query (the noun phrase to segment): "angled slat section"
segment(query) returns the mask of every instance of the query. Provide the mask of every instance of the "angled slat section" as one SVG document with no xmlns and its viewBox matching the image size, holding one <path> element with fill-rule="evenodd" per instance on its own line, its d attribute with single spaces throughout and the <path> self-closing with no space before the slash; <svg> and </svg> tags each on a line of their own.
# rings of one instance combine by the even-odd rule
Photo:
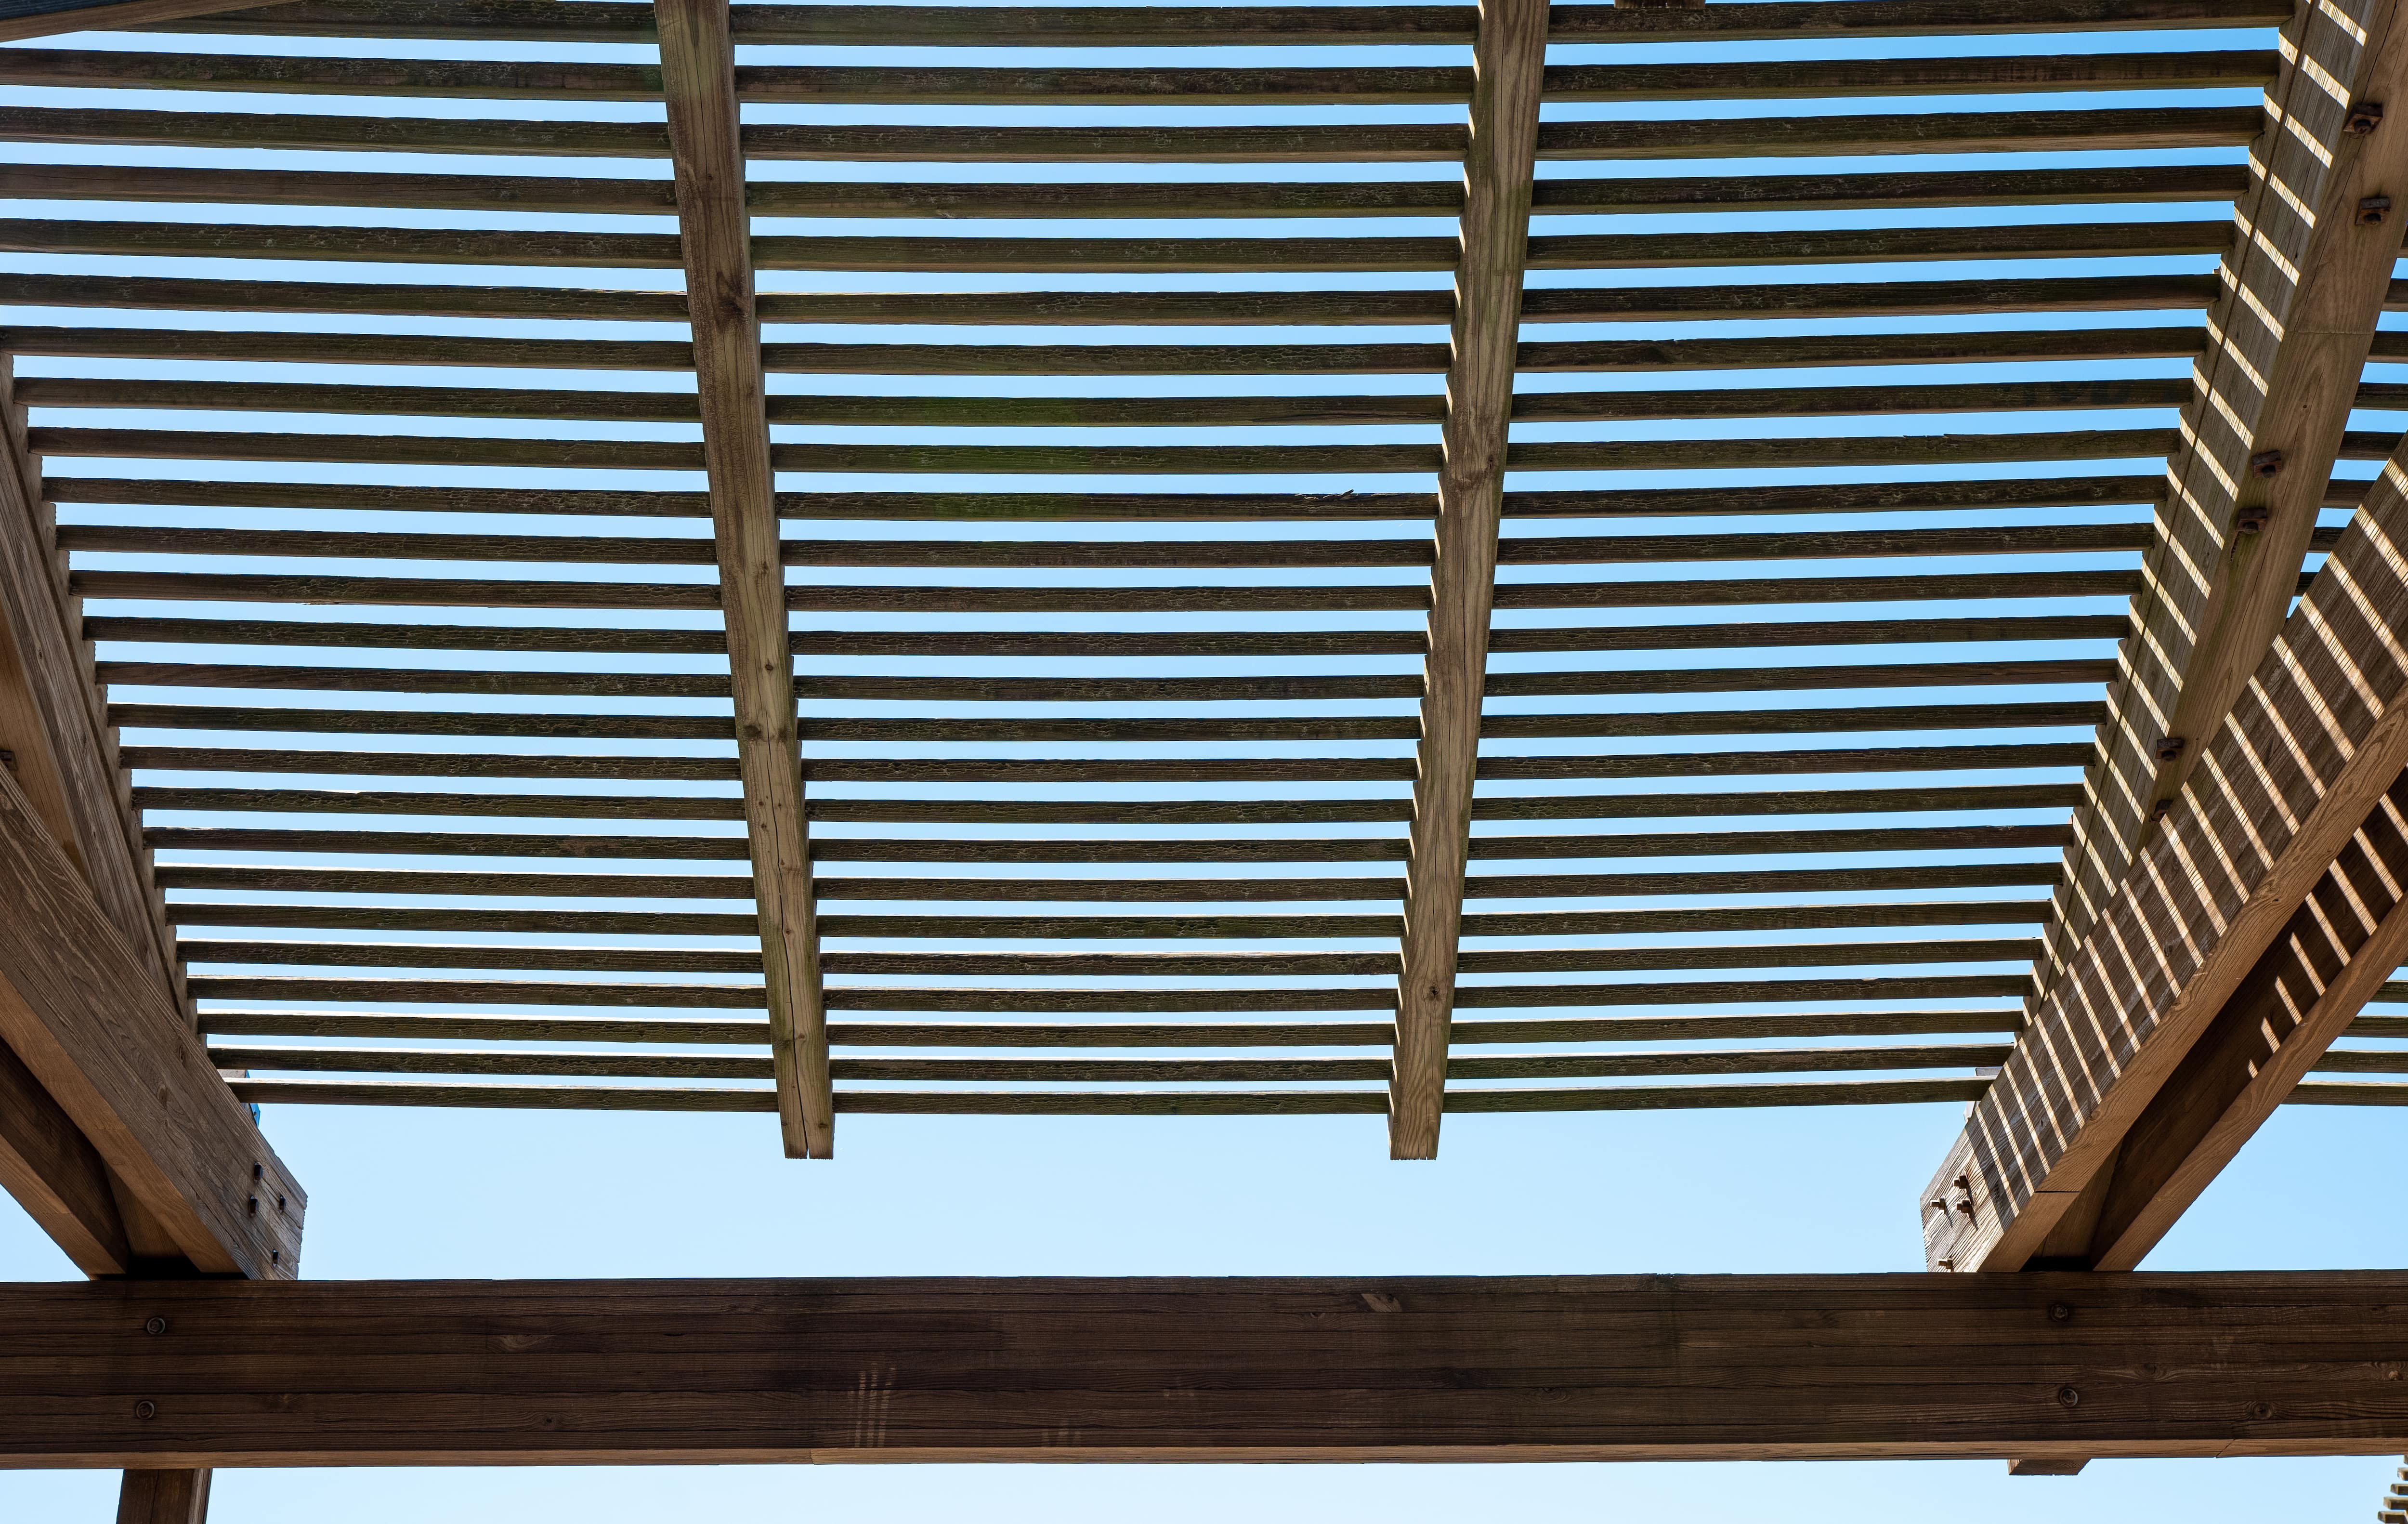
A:
<svg viewBox="0 0 2408 1524">
<path fill-rule="evenodd" d="M 0 1044 L 0 1183 L 79 1269 L 92 1276 L 126 1274 L 134 1269 L 136 1257 L 107 1165 L 68 1114 L 7 1047 Z"/>
<path fill-rule="evenodd" d="M 2087 1262 L 2094 1213 L 2123 1147 L 2136 1149 L 2135 1172 L 2106 1231 L 2114 1262 L 2129 1262 L 2220 1161 L 2348 1021 L 2338 1009 L 2397 964 L 2377 965 L 2401 935 L 2382 900 L 2401 896 L 2381 845 L 2354 846 L 2390 828 L 2386 802 L 2408 764 L 2408 454 L 2395 456 L 2255 674 L 2163 825 L 2017 1042 L 1998 1080 L 1975 1108 L 1922 1202 L 1928 1260 L 1938 1269 L 2012 1271 L 2067 1244 L 2055 1239 L 2061 1224 Z M 2196 1046 L 2235 999 L 2234 1023 L 2254 1019 L 2328 984 L 2333 1008 L 2285 1018 L 2295 1040 L 2262 1073 L 2233 1093 L 2230 1055 Z M 2318 916 L 2296 917 L 2340 861 L 2332 904 L 2364 922 L 2357 932 L 2331 931 L 2339 956 L 2301 948 L 2306 976 L 2277 988 L 2248 988 L 2250 974 L 2288 927 L 2300 937 Z M 2215 1113 L 2180 1124 L 2149 1108 L 2164 1094 L 2169 1107 Z M 2374 884 L 2377 901 L 2347 906 L 2353 879 Z M 2201 1071 L 2177 1078 L 2195 1051 Z"/>
<path fill-rule="evenodd" d="M 70 595 L 23 425 L 23 412 L 11 395 L 6 358 L 0 357 L 0 750 L 8 754 L 6 769 L 145 969 L 146 977 L 182 1004 L 180 971 L 115 755 L 115 734 L 104 717 L 89 647 L 76 633 L 80 602 Z"/>
<path fill-rule="evenodd" d="M 2109 692 L 2113 714 L 2082 810 L 2040 988 L 2053 988 L 2115 894 L 2162 809 L 2176 797 L 2284 623 L 2391 281 L 2408 207 L 2408 33 L 2392 0 L 2349 0 L 2349 4 L 2304 6 L 2285 32 L 2286 65 L 2267 96 L 2272 127 L 2252 151 L 2253 185 L 2235 208 L 2240 237 L 2220 268 L 2225 289 L 2209 311 L 2210 348 L 2194 367 L 2195 398 L 2184 412 L 2184 445 L 2168 460 L 2168 489 L 2120 676 Z"/>
<path fill-rule="evenodd" d="M 1486 0 L 1482 4 L 1453 321 L 1420 726 L 1404 912 L 1390 1123 L 1392 1157 L 1432 1158 L 1438 1146 L 1483 704 L 1547 32 L 1545 0 Z"/>
<path fill-rule="evenodd" d="M 781 1131 L 789 1157 L 827 1157 L 833 1153 L 833 1112 L 790 650 L 750 243 L 727 0 L 657 0 L 656 10 L 694 343 L 694 354 L 761 944 L 771 1021 Z"/>
<path fill-rule="evenodd" d="M 208 1273 L 286 1279 L 296 1272 L 305 1198 L 215 1070 L 180 1011 L 137 959 L 12 782 L 0 776 L 0 1037 L 193 1267 Z"/>
</svg>

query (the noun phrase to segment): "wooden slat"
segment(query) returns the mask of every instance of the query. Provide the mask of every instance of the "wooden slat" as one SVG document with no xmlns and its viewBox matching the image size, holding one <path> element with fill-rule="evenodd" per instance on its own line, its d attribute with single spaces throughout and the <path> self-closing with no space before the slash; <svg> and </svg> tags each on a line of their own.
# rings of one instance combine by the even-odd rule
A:
<svg viewBox="0 0 2408 1524">
<path fill-rule="evenodd" d="M 2043 988 L 2057 983 L 2150 838 L 2159 808 L 2176 798 L 2289 613 L 2296 569 L 2313 534 L 2400 251 L 2398 213 L 2362 223 L 2360 200 L 2395 192 L 2408 176 L 2408 130 L 2395 118 L 2361 135 L 2348 130 L 2352 103 L 2408 99 L 2408 32 L 2390 0 L 2363 0 L 2341 7 L 2304 7 L 2285 35 L 2297 60 L 2270 92 L 2270 106 L 2287 125 L 2265 137 L 2252 165 L 2260 177 L 2235 210 L 2248 235 L 2223 262 L 2224 291 L 2208 318 L 2214 343 L 2193 370 L 2199 399 L 2185 410 L 2185 446 L 2168 461 L 2169 484 L 2123 674 L 2110 689 L 2111 720 L 2090 784 L 2093 798 L 2076 816 L 2077 840 L 2043 970 Z M 2280 464 L 2270 479 L 2250 464 L 2270 451 Z M 2251 513 L 2265 515 L 2261 532 L 2239 526 Z M 2170 737 L 2182 743 L 2170 757 L 2158 755 Z"/>
<path fill-rule="evenodd" d="M 17 1286 L 0 1305 L 0 1361 L 23 1373 L 0 1389 L 0 1454 L 17 1467 L 1019 1460 L 1475 1460 L 2399 1454 L 2408 1437 L 2408 1391 L 2378 1375 L 2408 1360 L 2408 1278 L 2390 1272 L 2261 1274 L 1720 1276 L 1459 1278 L 474 1282 Z M 754 1109 L 767 1092 L 717 1090 L 718 1109 Z M 944 1097 L 852 1094 L 864 1111 Z"/>
<path fill-rule="evenodd" d="M 89 30 L 108 30 L 166 23 L 231 8 L 226 0 L 12 0 L 5 15 L 0 15 L 0 43 Z M 150 1514 L 136 1516 L 140 1524 L 150 1524 Z"/>
<path fill-rule="evenodd" d="M 708 474 L 761 947 L 773 1033 L 781 1135 L 788 1157 L 828 1157 L 834 1148 L 827 1050 L 782 572 L 744 187 L 744 165 L 738 141 L 737 78 L 726 0 L 655 0 L 670 132 Z"/>
<path fill-rule="evenodd" d="M 1976 1108 L 1923 1201 L 1928 1258 L 1941 1268 L 2013 1271 L 2047 1253 L 2059 1226 L 2087 1244 L 2086 1192 L 2109 1172 L 2138 1124 L 2194 1053 L 2203 1069 L 2185 1111 L 2230 1083 L 2230 1065 L 2197 1045 L 2408 767 L 2408 454 L 2392 460 L 2269 653 L 2134 869 L 2044 998 L 1994 1087 Z M 2266 1086 L 2232 1104 L 2244 1134 L 2301 1065 L 2286 1054 L 2264 1067 Z M 2187 1196 L 2164 1183 L 2185 1172 L 2162 1157 L 2141 1172 L 2149 1196 L 2175 1211 Z M 2300 1028 L 2297 1054 L 2312 1058 L 2344 1018 L 2325 1012 Z M 2388 949 L 2397 928 L 2376 932 L 2380 907 L 2361 907 L 2370 927 L 2340 940 Z M 2215 1148 L 2175 1127 L 2152 1129 L 2216 1164 Z M 2255 1029 L 2271 1013 L 2256 996 L 2257 1008 L 2236 1019 Z M 2370 964 L 2332 986 L 2382 977 Z"/>
<path fill-rule="evenodd" d="M 1378 6 L 996 7 L 963 16 L 953 7 L 857 5 L 790 5 L 736 12 L 734 36 L 746 44 L 810 47 L 1016 47 L 1344 46 L 1469 44 L 1476 34 L 1476 9 L 1469 5 Z M 1640 7 L 1572 9 L 1551 22 L 1551 36 L 1565 42 L 1987 35 L 2276 25 L 2289 17 L 2288 9 L 2269 0 L 2028 0 L 1973 11 L 1933 0 L 1844 0 L 1841 3 L 1760 5 L 1737 15 Z M 471 5 L 315 2 L 223 12 L 171 30 L 254 35 L 641 43 L 654 36 L 648 17 L 574 0 L 482 0 Z"/>
<path fill-rule="evenodd" d="M 2044 1244 L 2042 1257 L 2082 1261 L 2064 1268 L 2133 1269 L 2310 1071 L 2338 1067 L 2323 1061 L 2332 1042 L 2349 1030 L 2360 1009 L 2408 956 L 2408 817 L 2401 812 L 2408 787 L 2397 784 L 2369 814 L 2335 862 L 2128 1134 L 2103 1186 L 2093 1190 L 2100 1208 L 2094 1221 L 2060 1225 L 2060 1242 L 2070 1227 L 2086 1229 L 2086 1242 Z M 2349 1055 L 2397 1072 L 2408 1055 Z"/>
<path fill-rule="evenodd" d="M 1400 955 L 1397 1030 L 1389 1100 L 1391 1157 L 1436 1157 L 1455 976 L 1500 524 L 1548 16 L 1544 0 L 1482 0 L 1465 185 L 1435 538 Z"/>
<path fill-rule="evenodd" d="M 38 494 L 39 462 L 29 449 L 22 412 L 10 395 L 7 361 L 0 358 L 0 746 L 14 755 L 7 769 L 52 839 L 58 842 L 162 997 L 183 1005 L 179 970 L 149 876 L 150 865 L 114 755 L 116 735 L 107 722 L 93 675 L 92 648 L 76 628 L 80 604 L 70 593 L 64 557 L 56 548 L 52 514 Z"/>
<path fill-rule="evenodd" d="M 0 1037 L 192 1266 L 203 1272 L 275 1278 L 296 1274 L 305 1197 L 208 1063 L 188 1020 L 110 922 L 11 780 L 0 771 L 0 899 L 11 912 L 0 919 Z"/>
</svg>

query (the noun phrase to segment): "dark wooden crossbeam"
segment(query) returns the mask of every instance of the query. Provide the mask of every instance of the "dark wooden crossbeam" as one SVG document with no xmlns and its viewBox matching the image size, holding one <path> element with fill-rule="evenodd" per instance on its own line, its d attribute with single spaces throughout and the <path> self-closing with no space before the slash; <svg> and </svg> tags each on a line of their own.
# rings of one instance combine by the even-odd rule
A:
<svg viewBox="0 0 2408 1524">
<path fill-rule="evenodd" d="M 240 8 L 229 0 L 0 0 L 0 43 L 81 31 L 142 27 Z"/>
<path fill-rule="evenodd" d="M 1487 0 L 1481 6 L 1448 374 L 1421 722 L 1404 913 L 1390 1129 L 1392 1157 L 1432 1158 L 1438 1148 L 1478 755 L 1547 35 L 1545 0 Z"/>
<path fill-rule="evenodd" d="M 25 1285 L 0 1287 L 0 1466 L 27 1467 L 1024 1460 L 1466 1460 L 2147 1456 L 2400 1453 L 2408 1433 L 2408 1272 L 1264 1279 L 1045 1279 Z"/>
</svg>

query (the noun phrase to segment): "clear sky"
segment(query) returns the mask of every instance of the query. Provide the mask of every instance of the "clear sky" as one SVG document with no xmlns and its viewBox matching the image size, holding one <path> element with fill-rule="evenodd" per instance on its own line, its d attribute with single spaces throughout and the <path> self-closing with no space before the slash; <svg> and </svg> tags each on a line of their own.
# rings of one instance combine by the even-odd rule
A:
<svg viewBox="0 0 2408 1524">
<path fill-rule="evenodd" d="M 1840 1272 L 1920 1269 L 1916 1200 L 1960 1119 L 1949 1106 L 1451 1118 L 1440 1161 L 1390 1163 L 1379 1119 L 1067 1120 L 845 1117 L 836 1163 L 784 1161 L 767 1118 L 269 1107 L 266 1133 L 312 1194 L 305 1269 L 312 1278 L 439 1276 Z M 1911 1519 L 2121 1524 L 2159 1512 L 2196 1524 L 2365 1517 L 2397 1461 L 2099 1462 L 2077 1479 L 2008 1479 L 2002 1462 L 1712 1466 L 791 1468 L 222 1473 L 211 1517 L 220 1524 L 327 1518 L 375 1524 L 549 1520 L 627 1524 L 680 1517 L 1111 1521 L 1576 1519 L 1654 1524 L 1884 1524 Z M 2149 1262 L 2166 1270 L 2401 1265 L 2398 1112 L 2291 1108 L 2258 1139 Z M 1431 393 L 1437 377 L 891 378 L 786 376 L 773 391 L 1168 395 Z M 2186 360 L 1526 377 L 1533 391 L 2179 377 Z M 19 374 L 680 390 L 682 375 L 34 359 Z M 1554 219 L 1541 233 L 2154 220 L 2221 215 L 2216 206 L 2156 204 Z M 68 522 L 480 533 L 694 536 L 695 523 L 76 506 Z M 647 121 L 652 106 L 20 90 L 11 105 Z M 58 201 L 13 205 L 14 216 L 666 232 L 665 220 Z M 659 286 L 664 273 L 8 256 L 18 271 Z M 754 168 L 775 179 L 1398 179 L 1451 176 L 1450 165 L 917 166 L 777 164 Z M 132 411 L 50 409 L 37 424 L 683 439 L 690 427 Z M 1617 425 L 1627 439 L 2164 426 L 2172 410 Z M 765 233 L 1433 235 L 1451 223 L 1290 221 L 1140 224 L 780 223 Z M 2039 44 L 2018 37 L 1727 46 L 1727 58 L 2257 48 L 2266 34 L 2137 34 Z M 608 338 L 675 338 L 648 326 L 114 312 L 103 323 Z M 2130 567 L 2124 554 L 1609 568 L 1612 578 L 2000 571 Z M 522 485 L 500 469 L 73 461 L 75 474 Z M 1708 533 L 2031 523 L 2030 514 L 1522 522 L 1511 533 Z M 1548 175 L 1767 173 L 2035 167 L 2065 159 L 1981 157 L 1547 165 Z M 661 162 L 305 153 L 273 156 L 277 168 L 661 176 Z M 113 1517 L 114 1474 L 0 1474 L 0 1523 L 95 1524 Z M 787 274 L 764 276 L 773 290 L 1128 289 L 1137 278 Z M 2019 278 L 2106 273 L 2063 260 L 1744 270 L 1746 280 Z M 105 649 L 104 657 L 480 667 L 480 654 L 186 647 Z M 1026 490 L 1426 490 L 1426 478 L 1012 481 L 977 485 Z M 1027 525 L 1031 538 L 1394 537 L 1411 525 Z M 1114 430 L 1079 443 L 1426 441 L 1430 427 Z M 309 43 L 117 36 L 59 45 L 450 58 L 453 42 Z M 9 145 L 27 161 L 265 168 L 269 158 L 233 150 Z M 1858 320 L 1847 332 L 2126 326 L 2170 316 L 2107 312 Z M 755 107 L 748 121 L 946 123 L 1039 120 L 1003 109 Z M 1048 110 L 1048 123 L 1333 121 L 1332 110 L 1240 108 Z M 1271 342 L 1290 332 L 970 329 L 980 342 Z M 1011 64 L 1336 64 L 1369 56 L 1298 49 L 1277 55 L 1015 52 Z M 0 1280 L 52 1280 L 74 1272 L 12 1205 L 0 1204 Z M 1163 277 L 1173 289 L 1442 286 L 1426 275 Z M 1807 701 L 1870 704 L 2090 697 L 2065 688 L 1835 691 Z M 1180 661 L 1014 665 L 1022 675 L 1212 675 L 1291 668 Z M 244 613 L 271 618 L 484 619 L 485 613 L 147 605 L 94 612 Z M 1853 479 L 2154 471 L 2156 461 L 1852 471 Z M 1022 571 L 799 572 L 822 582 L 1015 584 Z M 1725 618 L 1725 611 L 1547 611 L 1505 615 L 1529 625 Z M 111 554 L 78 566 L 274 571 L 307 563 Z M 980 525 L 789 524 L 789 535 L 985 537 Z M 1048 620 L 1059 629 L 1244 627 L 1255 619 L 1102 615 Z M 2155 96 L 1955 97 L 1950 110 L 2147 105 Z M 1931 109 L 1928 100 L 1716 104 L 1747 115 Z M 962 340 L 965 331 L 791 327 L 774 339 Z M 1783 661 L 1981 660 L 1987 651 L 1785 651 Z M 1911 618 L 1928 604 L 1753 609 L 1763 619 Z M 1684 283 L 1729 272 L 1546 272 L 1536 284 Z M 961 431 L 786 428 L 781 441 L 961 439 Z M 1542 339 L 1697 337 L 1695 324 L 1534 328 Z M 502 44 L 479 55 L 650 61 L 650 50 Z M 2085 739 L 2065 730 L 1840 739 L 1866 745 Z M 2120 599 L 1945 605 L 1945 614 L 2112 611 Z M 2080 156 L 2089 165 L 2237 161 L 2236 148 Z M 1550 864 L 1550 870 L 1750 868 L 1763 857 Z M 1417 582 L 1406 569 L 1237 573 L 1283 582 Z M 1692 116 L 1698 106 L 1550 107 L 1550 119 Z M 1286 628 L 1412 627 L 1408 614 L 1283 616 Z M 390 696 L 382 707 L 548 709 L 553 701 Z M 569 577 L 708 580 L 707 568 L 570 567 Z M 592 712 L 724 714 L 724 702 L 593 700 Z M 708 671 L 710 658 L 602 656 L 584 669 Z M 996 56 L 857 50 L 844 64 L 997 63 Z M 882 490 L 964 484 L 937 479 L 830 477 L 781 484 Z M 1761 653 L 1612 657 L 1621 666 L 1750 665 Z M 1456 108 L 1357 108 L 1347 121 L 1458 121 Z M 1312 341 L 1418 341 L 1434 329 L 1312 330 Z M 1579 49 L 1558 62 L 1673 60 L 1683 49 Z M 960 664 L 858 659 L 817 671 L 958 672 Z M 1641 698 L 1631 708 L 1760 708 L 1745 695 Z M 1202 584 L 1226 574 L 1112 572 L 1101 585 Z M 512 744 L 358 737 L 335 744 L 502 751 Z M 215 691 L 204 702 L 316 705 L 327 695 Z M 2106 656 L 2106 641 L 2020 646 L 2015 656 Z M 1347 658 L 1313 672 L 1411 671 L 1412 659 Z M 2047 523 L 2134 521 L 2141 510 L 2050 510 Z M 1938 814 L 1798 820 L 1813 827 L 1937 823 Z M 460 575 L 561 576 L 558 566 L 482 563 Z M 1717 472 L 1690 479 L 1735 485 L 1838 474 Z M 2202 271 L 2210 259 L 2128 261 L 2119 273 Z M 1376 63 L 1457 63 L 1462 50 L 1393 50 Z M 595 613 L 502 611 L 495 620 L 601 625 Z M 694 486 L 699 482 L 595 473 L 572 485 Z M 1828 323 L 1717 324 L 1716 333 L 1833 331 Z M 1584 424 L 1520 429 L 1517 439 L 1604 438 Z M 77 323 L 60 309 L 0 308 L 12 323 Z M 1676 790 L 1767 784 L 1671 778 L 1617 786 Z M 492 867 L 494 858 L 380 859 L 380 867 Z M 421 563 L 357 562 L 360 574 L 446 575 Z M 1409 713 L 1403 700 L 1324 705 L 1323 713 Z M 1283 786 L 1282 796 L 1369 797 L 1378 786 Z M 1525 749 L 1664 751 L 1662 743 L 1578 741 Z M 349 827 L 399 823 L 330 814 L 273 822 Z M 1797 744 L 1792 739 L 1708 738 L 1699 749 Z M 1581 665 L 1545 653 L 1498 661 L 1530 670 Z M 1160 706 L 1084 705 L 1082 715 L 1157 715 Z M 1517 480 L 1529 488 L 1605 485 L 1591 476 Z M 364 786 L 359 777 L 282 777 L 292 786 Z M 1895 780 L 1855 773 L 1799 786 L 1876 786 Z M 263 816 L 184 814 L 176 824 L 261 824 Z M 142 783 L 228 783 L 222 775 L 150 773 Z M 117 698 L 194 701 L 189 688 L 117 694 Z M 2063 781 L 2064 769 L 1947 782 Z M 979 793 L 932 784 L 884 789 L 926 798 Z M 1286 748 L 1283 755 L 1370 755 L 1350 745 Z M 1176 785 L 1116 797 L 1225 797 Z M 175 740 L 276 745 L 255 732 Z M 271 859 L 172 851 L 162 861 Z M 1621 485 L 1673 485 L 1668 473 L 1629 473 Z M 401 786 L 519 789 L 513 780 Z M 545 828 L 616 830 L 624 823 L 568 820 Z M 960 615 L 945 627 L 995 628 L 994 615 Z M 555 779 L 542 791 L 628 791 Z M 813 712 L 889 714 L 865 702 Z M 747 62 L 812 62 L 785 49 Z M 2247 90 L 2186 104 L 2254 102 Z M 849 628 L 915 624 L 869 614 Z M 941 713 L 1034 712 L 958 704 Z"/>
</svg>

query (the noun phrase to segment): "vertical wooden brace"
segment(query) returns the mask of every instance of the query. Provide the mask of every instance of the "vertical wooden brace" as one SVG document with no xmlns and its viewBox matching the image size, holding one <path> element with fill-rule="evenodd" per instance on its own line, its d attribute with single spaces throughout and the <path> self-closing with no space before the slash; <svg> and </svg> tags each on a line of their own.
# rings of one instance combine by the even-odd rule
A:
<svg viewBox="0 0 2408 1524">
<path fill-rule="evenodd" d="M 1391 1154 L 1398 1158 L 1435 1157 L 1442 1106 L 1477 757 L 1547 32 L 1546 0 L 1484 0 L 1480 11 L 1447 393 L 1410 861 L 1407 875 L 1390 1111 Z"/>
<path fill-rule="evenodd" d="M 206 1524 L 211 1472 L 205 1470 L 140 1470 L 122 1473 L 117 1524 Z"/>
<path fill-rule="evenodd" d="M 782 1139 L 788 1157 L 832 1157 L 833 1106 L 811 873 L 807 841 L 794 678 L 773 482 L 727 0 L 656 0 L 655 11 L 688 293 L 706 467 L 717 554 Z"/>
</svg>

